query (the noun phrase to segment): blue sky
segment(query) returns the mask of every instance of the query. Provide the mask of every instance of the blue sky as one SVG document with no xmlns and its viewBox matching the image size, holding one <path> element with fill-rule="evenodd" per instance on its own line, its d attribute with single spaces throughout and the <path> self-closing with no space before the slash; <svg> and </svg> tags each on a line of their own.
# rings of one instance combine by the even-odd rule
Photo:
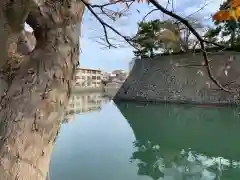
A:
<svg viewBox="0 0 240 180">
<path fill-rule="evenodd" d="M 112 71 L 116 69 L 123 69 L 128 71 L 128 66 L 133 57 L 133 48 L 124 43 L 123 44 L 124 40 L 110 30 L 108 30 L 109 37 L 115 39 L 117 43 L 121 42 L 124 47 L 118 48 L 106 49 L 100 44 L 96 42 L 96 38 L 104 37 L 103 29 L 101 25 L 91 13 L 86 9 L 82 26 L 81 45 L 80 66 L 86 68 L 95 68 L 100 69 L 104 71 Z M 223 0 L 169 0 L 173 2 L 173 6 L 169 4 L 168 9 L 171 10 L 174 6 L 174 12 L 183 16 L 187 16 L 195 12 L 204 6 L 204 9 L 194 14 L 193 18 L 197 19 L 201 22 L 208 25 L 212 24 L 210 17 L 219 7 Z M 121 18 L 114 22 L 110 21 L 106 16 L 102 16 L 105 22 L 106 22 L 123 34 L 125 36 L 135 36 L 137 29 L 137 22 L 141 21 L 145 14 L 155 8 L 151 5 L 134 3 L 134 4 L 127 13 L 129 15 L 121 17 Z M 145 20 L 169 18 L 160 12 L 154 12 Z M 110 1 L 108 0 L 92 0 L 92 4 L 103 4 Z M 167 0 L 158 0 L 161 5 L 166 6 Z M 118 5 L 113 7 L 113 9 L 120 9 L 124 6 Z M 26 30 L 31 31 L 28 25 L 24 24 L 26 25 Z M 207 6 L 203 5 L 207 4 Z"/>
<path fill-rule="evenodd" d="M 114 49 L 102 49 L 103 46 L 96 42 L 95 43 L 94 37 L 103 37 L 103 31 L 101 26 L 87 9 L 84 16 L 84 20 L 82 30 L 81 44 L 81 48 L 82 52 L 80 58 L 80 66 L 84 67 L 95 68 L 99 68 L 105 71 L 111 71 L 115 69 L 121 69 L 128 70 L 128 65 L 129 61 L 133 58 L 132 48 L 130 47 Z M 175 0 L 174 4 L 174 8 L 176 12 L 182 15 L 188 15 L 194 12 L 203 6 L 207 1 L 208 6 L 194 16 L 203 22 L 208 24 L 211 21 L 204 20 L 204 17 L 209 16 L 216 11 L 222 1 L 223 0 Z M 120 19 L 115 22 L 107 21 L 108 22 L 125 35 L 135 35 L 137 28 L 137 24 L 148 11 L 153 8 L 146 4 L 134 4 L 129 12 L 129 15 Z M 157 12 L 152 14 L 148 19 L 155 19 L 163 17 L 161 13 Z M 107 1 L 103 0 L 95 0 L 91 2 L 101 4 Z M 115 34 L 110 32 L 109 29 L 110 37 L 121 39 Z M 162 4 L 166 4 L 166 0 L 161 0 L 160 3 Z M 140 15 L 136 10 L 140 10 Z M 172 8 L 171 4 L 168 8 Z M 120 8 L 120 5 L 117 6 Z M 107 20 L 106 18 L 103 19 Z"/>
</svg>

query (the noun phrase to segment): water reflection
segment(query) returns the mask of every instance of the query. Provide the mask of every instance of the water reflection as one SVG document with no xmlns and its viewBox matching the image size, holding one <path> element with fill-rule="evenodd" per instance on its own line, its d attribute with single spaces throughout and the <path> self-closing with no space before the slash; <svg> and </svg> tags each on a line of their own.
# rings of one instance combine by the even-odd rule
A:
<svg viewBox="0 0 240 180">
<path fill-rule="evenodd" d="M 240 158 L 240 150 L 239 141 L 240 133 L 239 129 L 240 125 L 238 109 L 226 108 L 204 108 L 188 106 L 161 105 L 141 106 L 134 104 L 125 104 L 121 103 L 118 107 L 131 126 L 135 135 L 136 140 L 134 144 L 136 151 L 132 153 L 131 162 L 137 163 L 138 169 L 138 175 L 142 176 L 144 175 L 150 177 L 154 180 L 160 179 L 169 180 L 237 180 L 240 176 L 239 162 Z"/>
<path fill-rule="evenodd" d="M 162 105 L 145 105 L 120 103 L 116 107 L 112 101 L 107 103 L 107 99 L 101 98 L 101 94 L 79 94 L 73 96 L 68 110 L 77 113 L 76 120 L 71 123 L 63 124 L 52 156 L 50 172 L 51 180 L 77 180 L 81 179 L 88 180 L 108 179 L 115 180 L 226 180 L 239 180 L 240 174 L 240 147 L 239 142 L 240 132 L 239 109 L 227 108 L 207 108 L 188 106 Z M 101 107 L 101 111 L 92 111 L 93 107 Z"/>
<path fill-rule="evenodd" d="M 73 93 L 69 101 L 69 105 L 67 106 L 65 114 L 63 119 L 63 123 L 67 123 L 75 119 L 77 113 L 78 114 L 82 114 L 90 112 L 99 111 L 101 110 L 101 107 L 103 103 L 106 103 L 110 101 L 110 99 L 106 97 L 103 97 L 102 93 L 98 92 L 94 92 L 92 93 Z"/>
<path fill-rule="evenodd" d="M 133 163 L 135 160 L 139 169 L 138 171 L 138 175 L 146 175 L 150 177 L 155 180 L 159 179 L 160 177 L 165 180 L 220 180 L 235 180 L 239 179 L 240 175 L 239 166 L 239 162 L 218 157 L 208 157 L 200 154 L 194 151 L 188 150 L 184 150 L 180 151 L 172 152 L 160 147 L 160 145 L 154 145 L 150 142 L 143 144 L 142 142 L 136 141 L 135 144 L 138 150 L 134 152 L 131 158 Z"/>
</svg>

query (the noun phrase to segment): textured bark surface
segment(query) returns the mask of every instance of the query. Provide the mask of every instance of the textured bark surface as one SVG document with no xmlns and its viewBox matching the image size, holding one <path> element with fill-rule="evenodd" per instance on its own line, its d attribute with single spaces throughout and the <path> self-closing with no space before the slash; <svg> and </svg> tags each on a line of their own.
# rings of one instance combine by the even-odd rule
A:
<svg viewBox="0 0 240 180">
<path fill-rule="evenodd" d="M 79 59 L 79 46 L 80 26 L 84 10 L 84 6 L 80 1 L 72 0 L 64 1 L 46 0 L 48 1 L 39 0 L 34 2 L 34 0 L 10 1 L 5 0 L 0 3 L 6 3 L 0 6 L 0 29 L 1 31 L 0 38 L 4 45 L 1 50 L 5 55 L 1 57 L 0 62 L 0 129 L 0 180 L 45 180 L 48 171 L 51 152 L 57 136 L 60 126 L 60 120 L 65 106 L 68 101 L 74 77 L 75 69 Z M 11 8 L 11 14 L 18 13 L 17 7 L 26 5 L 31 3 L 31 7 L 25 7 L 24 12 L 27 8 L 27 14 L 19 18 L 20 27 L 22 21 L 26 21 L 33 28 L 36 41 L 36 46 L 33 51 L 27 44 L 24 48 L 24 42 L 30 38 L 35 38 L 30 34 L 26 35 L 18 25 L 18 21 L 10 23 L 11 19 L 6 14 L 2 13 L 7 11 Z M 34 39 L 29 41 L 34 44 Z"/>
</svg>

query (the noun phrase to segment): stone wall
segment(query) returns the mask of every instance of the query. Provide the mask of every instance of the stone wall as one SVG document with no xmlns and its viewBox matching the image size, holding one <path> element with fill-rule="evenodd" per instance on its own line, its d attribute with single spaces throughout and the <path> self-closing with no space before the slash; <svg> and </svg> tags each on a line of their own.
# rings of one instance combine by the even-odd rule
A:
<svg viewBox="0 0 240 180">
<path fill-rule="evenodd" d="M 212 82 L 207 74 L 206 67 L 203 66 L 204 60 L 201 53 L 194 54 L 192 53 L 184 53 L 186 54 L 157 56 L 152 59 L 148 59 L 136 60 L 135 64 L 128 78 L 124 83 L 114 98 L 115 101 L 121 101 L 125 100 L 130 101 L 144 101 L 182 103 L 213 104 L 238 104 L 240 101 L 238 94 L 231 94 L 221 90 Z M 221 84 L 228 86 L 235 89 L 239 87 L 240 83 L 240 53 L 238 52 L 225 51 L 225 52 L 210 53 L 209 56 L 210 63 L 214 76 L 219 80 Z"/>
</svg>

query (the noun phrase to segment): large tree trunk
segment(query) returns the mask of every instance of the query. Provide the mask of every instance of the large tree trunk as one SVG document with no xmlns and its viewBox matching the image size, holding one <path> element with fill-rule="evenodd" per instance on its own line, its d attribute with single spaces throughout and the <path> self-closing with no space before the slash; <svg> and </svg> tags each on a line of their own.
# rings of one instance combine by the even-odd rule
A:
<svg viewBox="0 0 240 180">
<path fill-rule="evenodd" d="M 48 171 L 51 152 L 57 136 L 60 126 L 60 120 L 66 104 L 70 95 L 71 87 L 74 79 L 75 69 L 79 59 L 79 46 L 80 26 L 84 9 L 84 5 L 78 0 L 65 0 L 60 1 L 52 0 L 27 0 L 15 1 L 1 0 L 0 5 L 0 34 L 1 43 L 5 43 L 1 50 L 6 56 L 1 56 L 0 63 L 0 130 L 0 180 L 45 180 Z M 34 50 L 26 55 L 26 49 L 20 54 L 16 45 L 22 33 L 17 27 L 18 21 L 12 23 L 10 18 L 3 12 L 10 11 L 21 19 L 19 22 L 26 21 L 34 30 L 34 34 L 36 38 L 36 46 Z M 18 14 L 20 5 L 25 6 L 24 12 L 27 8 L 27 16 L 22 17 Z M 1 3 L 7 3 L 2 6 Z"/>
</svg>

